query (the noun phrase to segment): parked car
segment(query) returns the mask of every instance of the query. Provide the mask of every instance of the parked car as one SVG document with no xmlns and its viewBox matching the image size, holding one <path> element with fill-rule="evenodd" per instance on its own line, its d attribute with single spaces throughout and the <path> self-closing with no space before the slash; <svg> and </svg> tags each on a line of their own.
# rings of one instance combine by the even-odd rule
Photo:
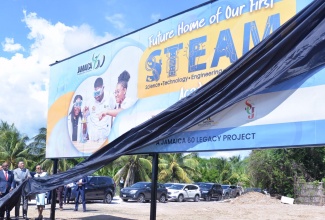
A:
<svg viewBox="0 0 325 220">
<path fill-rule="evenodd" d="M 244 193 L 244 188 L 241 186 L 237 186 L 237 188 L 240 196 L 241 195 Z"/>
<path fill-rule="evenodd" d="M 114 181 L 111 177 L 105 176 L 88 176 L 88 181 L 85 186 L 85 197 L 86 201 L 95 200 L 103 200 L 104 203 L 111 203 L 112 200 L 115 195 L 116 185 Z M 73 186 L 71 195 L 70 200 L 75 200 L 77 186 Z M 81 200 L 81 197 L 79 197 L 79 200 Z"/>
<path fill-rule="evenodd" d="M 202 182 L 198 184 L 200 188 L 201 192 L 201 199 L 202 197 L 205 201 L 209 201 L 213 198 L 215 198 L 219 201 L 222 200 L 223 192 L 223 190 L 221 184 L 215 183 L 206 183 Z"/>
<path fill-rule="evenodd" d="M 171 200 L 175 200 L 179 202 L 184 202 L 182 201 L 192 199 L 196 202 L 198 202 L 200 199 L 201 195 L 200 188 L 198 185 L 190 184 L 173 184 L 168 190 L 168 199 Z"/>
<path fill-rule="evenodd" d="M 241 189 L 234 185 L 222 185 L 223 191 L 223 197 L 226 199 L 230 198 L 234 198 L 241 195 Z"/>
<path fill-rule="evenodd" d="M 151 199 L 151 187 L 152 183 L 150 182 L 138 182 L 132 185 L 132 186 L 121 189 L 120 193 L 120 197 L 123 201 L 134 200 L 141 203 L 144 202 L 149 202 Z M 162 184 L 158 183 L 157 186 L 157 199 L 161 202 L 163 203 L 167 201 L 167 191 L 166 187 Z"/>
<path fill-rule="evenodd" d="M 164 186 L 168 189 L 169 188 L 174 184 L 176 183 L 164 183 Z"/>
</svg>

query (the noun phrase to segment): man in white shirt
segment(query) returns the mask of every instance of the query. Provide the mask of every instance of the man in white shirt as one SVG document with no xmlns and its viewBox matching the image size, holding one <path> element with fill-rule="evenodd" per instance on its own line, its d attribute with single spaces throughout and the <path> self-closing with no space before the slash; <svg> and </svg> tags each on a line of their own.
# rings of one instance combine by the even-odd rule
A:
<svg viewBox="0 0 325 220">
<path fill-rule="evenodd" d="M 102 143 L 107 139 L 110 132 L 111 126 L 111 117 L 102 118 L 100 114 L 108 109 L 112 109 L 114 103 L 110 100 L 108 95 L 105 95 L 103 81 L 104 80 L 100 77 L 96 79 L 94 86 L 94 102 L 93 102 L 84 108 L 84 116 L 87 117 L 89 139 L 94 142 L 98 142 Z"/>
</svg>

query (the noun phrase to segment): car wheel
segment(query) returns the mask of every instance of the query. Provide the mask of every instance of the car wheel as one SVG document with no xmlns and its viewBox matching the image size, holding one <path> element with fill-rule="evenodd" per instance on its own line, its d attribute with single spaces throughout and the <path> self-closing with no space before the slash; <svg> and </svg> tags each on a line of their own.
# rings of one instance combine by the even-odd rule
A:
<svg viewBox="0 0 325 220">
<path fill-rule="evenodd" d="M 229 194 L 227 193 L 226 192 L 225 199 L 229 199 Z"/>
<path fill-rule="evenodd" d="M 160 204 L 161 203 L 165 203 L 167 199 L 165 194 L 162 194 L 159 199 Z"/>
<path fill-rule="evenodd" d="M 209 195 L 207 195 L 205 199 L 207 201 L 211 201 L 211 196 Z"/>
<path fill-rule="evenodd" d="M 80 195 L 78 200 L 79 204 L 82 204 L 82 199 Z"/>
<path fill-rule="evenodd" d="M 125 202 L 127 202 L 129 200 L 127 199 L 121 199 Z"/>
<path fill-rule="evenodd" d="M 178 202 L 183 202 L 184 201 L 184 197 L 181 193 L 178 197 Z"/>
<path fill-rule="evenodd" d="M 140 194 L 137 199 L 137 202 L 142 203 L 145 201 L 145 198 L 143 194 Z"/>
<path fill-rule="evenodd" d="M 195 195 L 194 200 L 195 202 L 199 202 L 200 198 L 199 195 Z"/>
<path fill-rule="evenodd" d="M 218 195 L 217 199 L 218 201 L 222 201 L 222 195 Z"/>
<path fill-rule="evenodd" d="M 104 200 L 105 201 L 103 202 L 108 204 L 112 202 L 112 194 L 108 192 L 105 196 Z"/>
</svg>

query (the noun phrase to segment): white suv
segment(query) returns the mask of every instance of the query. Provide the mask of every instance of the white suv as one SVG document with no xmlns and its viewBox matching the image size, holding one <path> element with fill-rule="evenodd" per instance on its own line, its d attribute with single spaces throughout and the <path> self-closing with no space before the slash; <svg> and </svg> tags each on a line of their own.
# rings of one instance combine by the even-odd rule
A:
<svg viewBox="0 0 325 220">
<path fill-rule="evenodd" d="M 200 189 L 198 185 L 190 184 L 175 184 L 168 188 L 168 199 L 171 200 L 175 200 L 181 202 L 185 200 L 193 199 L 196 203 L 197 202 L 199 201 L 201 196 Z"/>
</svg>

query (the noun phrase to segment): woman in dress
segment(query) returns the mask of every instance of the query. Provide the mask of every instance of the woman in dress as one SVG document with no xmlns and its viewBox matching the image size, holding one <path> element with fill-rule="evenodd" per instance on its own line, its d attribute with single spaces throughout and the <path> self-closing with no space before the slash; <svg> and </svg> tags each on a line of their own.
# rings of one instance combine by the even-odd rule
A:
<svg viewBox="0 0 325 220">
<path fill-rule="evenodd" d="M 36 195 L 36 202 L 38 213 L 39 215 L 37 219 L 40 220 L 44 219 L 43 218 L 42 214 L 43 210 L 45 207 L 45 193 L 41 193 Z M 43 172 L 40 165 L 37 165 L 36 168 L 36 172 L 34 176 L 34 178 L 40 178 L 45 176 L 48 174 L 45 172 Z"/>
</svg>

